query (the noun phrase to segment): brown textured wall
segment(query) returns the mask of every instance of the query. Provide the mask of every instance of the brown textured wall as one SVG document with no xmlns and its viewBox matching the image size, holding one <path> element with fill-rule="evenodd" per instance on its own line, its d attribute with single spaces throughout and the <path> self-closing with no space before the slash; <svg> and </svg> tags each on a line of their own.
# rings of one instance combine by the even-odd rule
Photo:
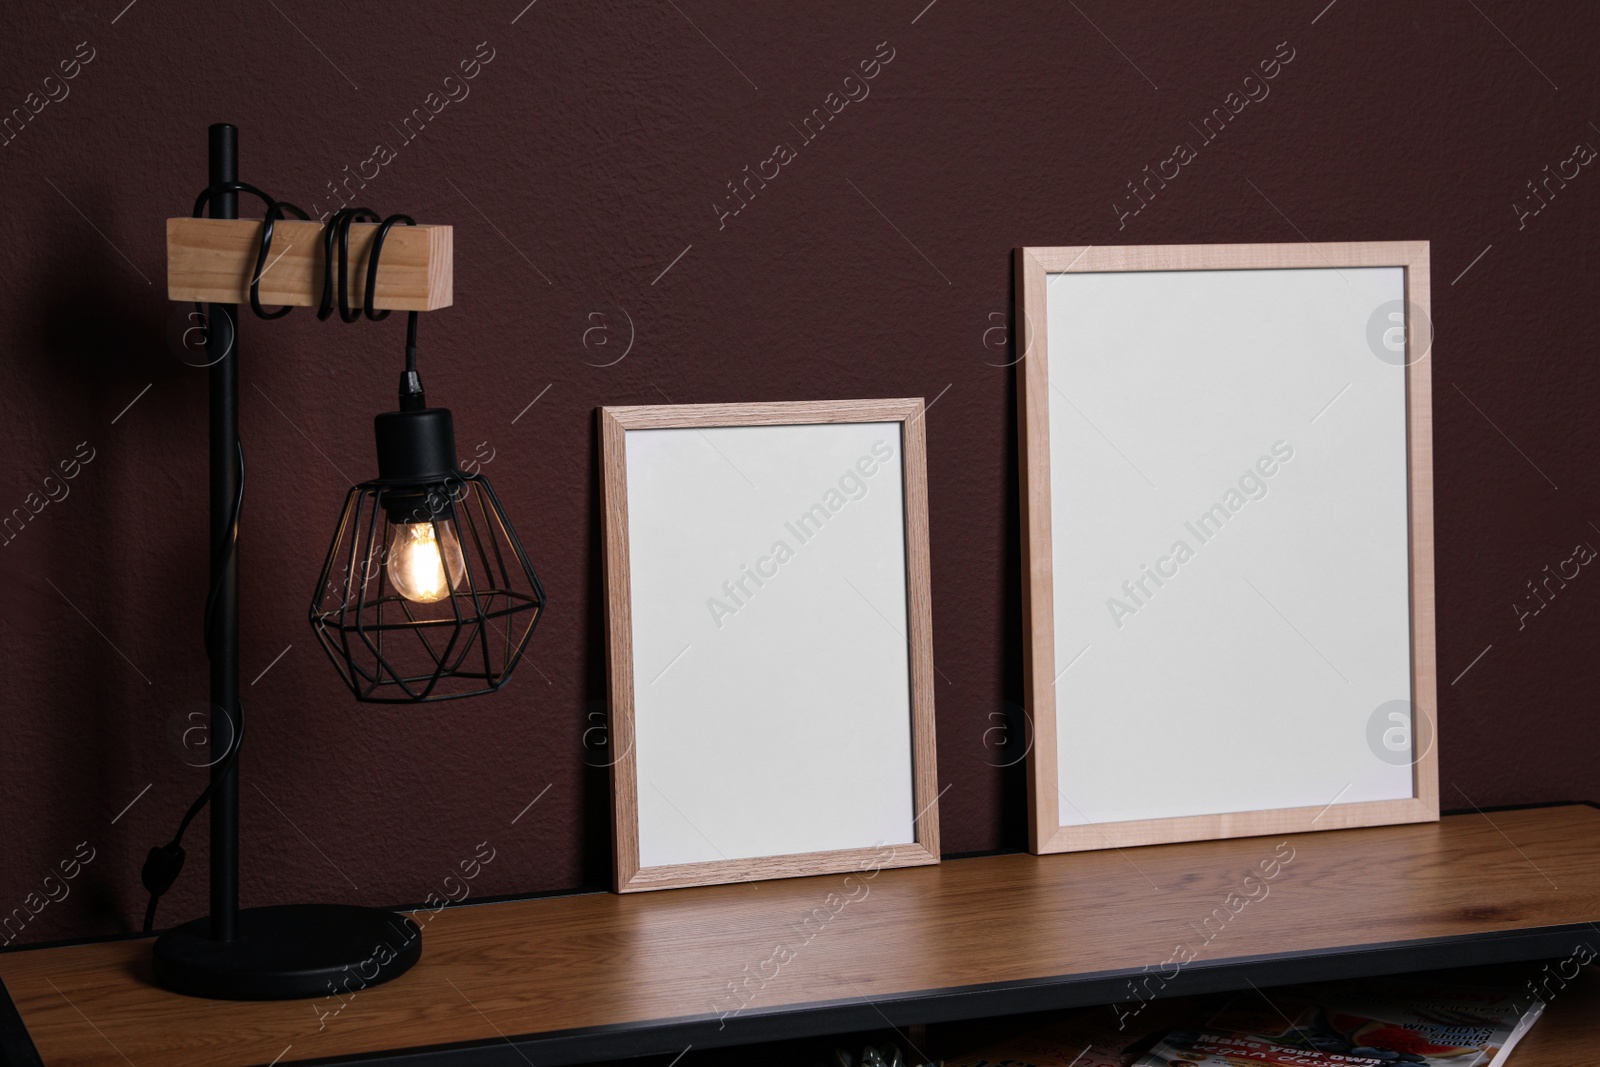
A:
<svg viewBox="0 0 1600 1067">
<path fill-rule="evenodd" d="M 8 6 L 0 42 L 0 109 L 41 107 L 0 150 L 0 513 L 62 493 L 1 548 L 0 914 L 20 906 L 84 841 L 94 856 L 18 941 L 128 930 L 143 912 L 137 866 L 204 782 L 172 737 L 204 696 L 205 376 L 173 357 L 163 285 L 163 226 L 203 186 L 207 123 L 241 125 L 244 178 L 303 206 L 331 207 L 327 183 L 364 171 L 363 204 L 456 225 L 456 306 L 423 321 L 423 367 L 432 399 L 455 409 L 464 454 L 480 446 L 551 593 L 551 610 L 512 689 L 495 698 L 419 710 L 354 706 L 313 644 L 304 610 L 344 489 L 373 470 L 370 415 L 391 405 L 403 324 L 321 325 L 305 310 L 274 324 L 243 321 L 243 427 L 250 468 L 244 528 L 244 901 L 417 902 L 485 839 L 497 854 L 473 886 L 477 896 L 601 886 L 608 880 L 607 784 L 581 740 L 603 691 L 594 409 L 598 404 L 920 395 L 937 401 L 928 418 L 942 812 L 948 853 L 1020 845 L 1022 769 L 999 770 L 984 733 L 1021 689 L 1013 386 L 994 332 L 1010 304 L 1009 251 L 1016 244 L 1429 238 L 1433 243 L 1442 771 L 1446 807 L 1595 797 L 1598 578 L 1584 570 L 1537 615 L 1518 616 L 1526 583 L 1599 536 L 1592 339 L 1600 177 L 1588 168 L 1536 202 L 1525 185 L 1600 139 L 1595 101 L 1600 9 L 1581 3 L 1298 1 L 1291 3 L 814 3 L 785 10 L 713 0 L 438 4 L 102 0 Z M 1113 203 L 1258 65 L 1284 49 L 1293 55 L 1274 80 L 1136 216 Z M 164 924 L 204 910 L 204 825 L 190 834 L 191 868 L 163 908 Z M 809 142 L 795 126 L 874 56 L 877 75 Z M 726 185 L 748 167 L 780 170 L 737 215 Z M 443 103 L 411 140 L 401 120 Z M 42 483 L 64 460 L 77 477 Z"/>
</svg>

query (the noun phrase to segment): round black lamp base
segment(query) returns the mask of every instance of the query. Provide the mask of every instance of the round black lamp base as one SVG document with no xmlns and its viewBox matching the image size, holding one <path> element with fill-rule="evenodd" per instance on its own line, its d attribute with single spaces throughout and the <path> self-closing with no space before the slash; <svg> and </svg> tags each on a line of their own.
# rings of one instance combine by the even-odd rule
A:
<svg viewBox="0 0 1600 1067">
<path fill-rule="evenodd" d="M 212 940 L 210 918 L 201 918 L 170 930 L 157 938 L 153 953 L 153 971 L 158 984 L 176 992 L 209 999 L 264 1000 L 342 996 L 394 979 L 410 968 L 421 956 L 421 928 L 411 919 L 385 910 L 338 904 L 307 904 L 244 909 L 239 912 L 236 939 L 226 942 Z"/>
</svg>

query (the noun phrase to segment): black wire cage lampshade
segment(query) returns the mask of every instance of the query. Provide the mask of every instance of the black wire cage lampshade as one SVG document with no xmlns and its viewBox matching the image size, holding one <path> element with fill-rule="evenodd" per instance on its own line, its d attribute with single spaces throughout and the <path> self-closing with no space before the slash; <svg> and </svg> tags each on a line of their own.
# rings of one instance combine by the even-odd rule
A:
<svg viewBox="0 0 1600 1067">
<path fill-rule="evenodd" d="M 351 489 L 337 527 L 309 614 L 318 639 L 358 701 L 379 703 L 411 703 L 461 698 L 495 691 L 508 681 L 541 616 L 546 596 L 523 547 L 486 477 L 458 469 L 450 411 L 422 406 L 420 383 L 401 393 L 402 409 L 374 417 L 380 475 Z"/>
</svg>

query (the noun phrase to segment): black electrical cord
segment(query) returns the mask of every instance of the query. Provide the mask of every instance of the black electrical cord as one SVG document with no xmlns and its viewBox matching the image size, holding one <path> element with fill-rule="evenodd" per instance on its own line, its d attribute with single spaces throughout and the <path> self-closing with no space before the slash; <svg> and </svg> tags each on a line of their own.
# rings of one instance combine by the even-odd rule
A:
<svg viewBox="0 0 1600 1067">
<path fill-rule="evenodd" d="M 214 772 L 211 781 L 186 812 L 173 838 L 167 845 L 152 847 L 141 872 L 141 880 L 150 894 L 143 927 L 146 934 L 152 932 L 159 899 L 174 884 L 184 865 L 186 854 L 181 842 L 191 822 L 211 799 L 217 783 L 236 764 L 241 747 L 244 727 L 242 701 L 232 716 L 232 727 L 228 750 L 216 765 L 220 770 Z M 208 595 L 205 613 L 205 641 L 208 657 L 213 655 L 215 612 L 223 574 L 237 549 L 237 534 L 245 481 L 245 468 L 242 444 L 237 451 L 238 487 L 231 507 L 224 544 L 219 545 L 222 565 Z"/>
<path fill-rule="evenodd" d="M 389 309 L 374 312 L 377 273 L 376 265 L 389 230 L 398 222 L 409 226 L 417 224 L 411 216 L 397 213 L 384 219 L 374 237 L 364 297 L 364 309 L 367 317 L 373 321 L 381 321 L 389 316 Z M 401 393 L 405 403 L 414 399 L 417 406 L 422 406 L 420 381 L 417 377 L 417 337 L 419 313 L 414 310 L 407 313 L 406 372 L 402 380 Z"/>
<path fill-rule="evenodd" d="M 369 255 L 363 309 L 351 311 L 348 301 L 348 229 L 353 222 L 380 222 L 379 216 L 368 208 L 352 208 L 334 212 L 325 226 L 323 244 L 324 283 L 317 317 L 325 321 L 335 309 L 333 282 L 337 242 L 338 293 L 337 308 L 341 322 L 355 322 L 364 314 L 370 321 L 383 321 L 390 311 L 373 311 L 379 260 L 385 238 L 394 224 L 416 225 L 411 217 L 400 213 L 382 219 Z M 152 933 L 159 899 L 173 886 L 187 857 L 181 843 L 190 824 L 212 799 L 216 786 L 237 763 L 244 731 L 242 700 L 232 712 L 232 733 L 227 751 L 214 767 L 211 781 L 187 809 L 172 840 L 167 845 L 152 847 L 141 871 L 141 881 L 150 894 L 143 925 L 144 933 Z M 262 276 L 277 261 L 269 260 L 276 223 L 290 212 L 302 221 L 310 221 L 307 213 L 290 203 L 277 200 L 254 186 L 239 181 L 214 184 L 200 193 L 194 205 L 193 217 L 202 217 L 206 207 L 216 196 L 243 192 L 260 198 L 265 203 L 265 216 L 248 297 L 254 315 L 268 320 L 282 317 L 294 309 L 288 305 L 269 312 L 261 305 L 259 287 Z M 204 613 L 205 646 L 209 660 L 214 658 L 215 614 L 224 574 L 237 551 L 238 530 L 245 484 L 244 448 L 237 446 L 237 488 L 221 541 L 212 555 L 221 564 L 209 590 Z M 418 312 L 408 314 L 405 373 L 402 378 L 402 404 L 409 399 L 421 407 L 422 389 L 416 372 Z M 197 302 L 196 309 L 208 324 L 203 305 Z"/>
</svg>

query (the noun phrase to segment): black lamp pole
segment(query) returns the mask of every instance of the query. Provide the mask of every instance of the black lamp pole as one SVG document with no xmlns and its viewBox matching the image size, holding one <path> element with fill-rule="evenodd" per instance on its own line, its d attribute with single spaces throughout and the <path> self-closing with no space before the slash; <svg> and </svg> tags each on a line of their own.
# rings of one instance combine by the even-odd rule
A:
<svg viewBox="0 0 1600 1067">
<path fill-rule="evenodd" d="M 213 788 L 210 804 L 210 914 L 212 939 L 226 943 L 236 936 L 239 903 L 238 888 L 239 784 L 237 760 L 220 758 L 223 751 L 238 742 L 239 704 L 239 619 L 237 546 L 239 479 L 237 304 L 212 304 L 208 319 L 210 512 L 212 588 L 216 591 L 206 637 L 211 654 L 211 709 L 210 734 Z M 238 128 L 221 123 L 209 126 L 209 184 L 238 182 Z M 211 218 L 237 219 L 238 194 L 228 193 L 211 199 Z"/>
</svg>

